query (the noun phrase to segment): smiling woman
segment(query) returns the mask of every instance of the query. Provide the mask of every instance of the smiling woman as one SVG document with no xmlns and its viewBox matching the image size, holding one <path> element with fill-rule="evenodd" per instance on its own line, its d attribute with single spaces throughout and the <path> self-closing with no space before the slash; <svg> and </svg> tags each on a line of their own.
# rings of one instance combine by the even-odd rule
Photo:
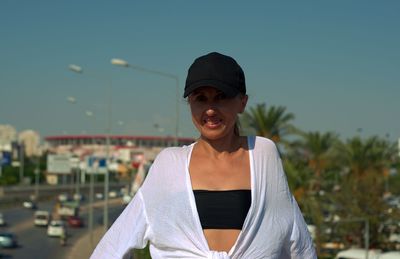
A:
<svg viewBox="0 0 400 259">
<path fill-rule="evenodd" d="M 91 258 L 122 258 L 133 248 L 144 248 L 148 242 L 152 258 L 202 258 L 225 259 L 230 258 L 273 259 L 296 258 L 315 259 L 316 255 L 305 222 L 296 202 L 289 190 L 278 152 L 273 142 L 265 138 L 250 136 L 240 136 L 237 125 L 237 116 L 244 111 L 248 100 L 243 70 L 233 58 L 214 52 L 196 59 L 189 69 L 185 87 L 184 97 L 188 98 L 193 122 L 199 133 L 197 141 L 187 146 L 164 149 L 156 158 L 143 185 L 97 246 Z"/>
<path fill-rule="evenodd" d="M 202 137 L 215 140 L 221 138 L 227 134 L 233 133 L 238 136 L 238 132 L 235 129 L 237 121 L 237 114 L 243 112 L 247 102 L 247 95 L 238 94 L 237 96 L 229 98 L 225 93 L 212 87 L 203 87 L 196 90 L 188 96 L 192 115 L 192 120 L 195 126 L 200 133 Z"/>
</svg>

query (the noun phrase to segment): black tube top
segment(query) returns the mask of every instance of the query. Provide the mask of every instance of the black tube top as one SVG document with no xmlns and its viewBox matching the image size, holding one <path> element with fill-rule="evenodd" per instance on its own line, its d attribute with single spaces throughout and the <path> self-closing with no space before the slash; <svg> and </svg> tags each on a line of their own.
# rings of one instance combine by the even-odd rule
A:
<svg viewBox="0 0 400 259">
<path fill-rule="evenodd" d="M 251 190 L 236 190 L 220 191 L 198 190 L 193 190 L 196 203 L 197 210 L 200 220 L 203 229 L 239 229 L 241 230 L 251 204 Z"/>
</svg>

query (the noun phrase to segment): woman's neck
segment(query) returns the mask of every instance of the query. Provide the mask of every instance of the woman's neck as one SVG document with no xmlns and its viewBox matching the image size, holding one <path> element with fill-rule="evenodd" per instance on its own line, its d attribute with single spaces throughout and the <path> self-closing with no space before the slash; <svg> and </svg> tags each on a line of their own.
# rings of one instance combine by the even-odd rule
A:
<svg viewBox="0 0 400 259">
<path fill-rule="evenodd" d="M 237 151 L 241 148 L 245 148 L 247 143 L 246 139 L 247 138 L 232 134 L 231 136 L 227 136 L 226 138 L 223 138 L 215 140 L 208 139 L 201 136 L 197 142 L 198 147 L 211 154 L 218 155 L 222 154 L 223 153 L 228 154 L 233 153 Z"/>
</svg>

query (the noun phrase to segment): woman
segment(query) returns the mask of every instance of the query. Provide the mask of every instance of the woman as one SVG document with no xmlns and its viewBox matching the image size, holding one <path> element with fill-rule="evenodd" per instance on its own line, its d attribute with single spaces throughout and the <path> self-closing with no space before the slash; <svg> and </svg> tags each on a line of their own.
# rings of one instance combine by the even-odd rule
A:
<svg viewBox="0 0 400 259">
<path fill-rule="evenodd" d="M 237 116 L 244 111 L 247 101 L 244 72 L 234 59 L 228 56 L 213 52 L 196 59 L 189 69 L 185 87 L 184 97 L 188 98 L 194 124 L 200 134 L 199 140 L 189 146 L 168 148 L 162 151 L 155 160 L 143 185 L 136 194 L 133 200 L 122 213 L 99 243 L 91 258 L 121 258 L 133 248 L 144 248 L 149 241 L 152 258 L 244 258 L 249 259 L 274 258 L 316 258 L 315 251 L 305 223 L 297 204 L 290 192 L 277 150 L 273 142 L 263 137 L 240 137 L 237 124 Z"/>
</svg>

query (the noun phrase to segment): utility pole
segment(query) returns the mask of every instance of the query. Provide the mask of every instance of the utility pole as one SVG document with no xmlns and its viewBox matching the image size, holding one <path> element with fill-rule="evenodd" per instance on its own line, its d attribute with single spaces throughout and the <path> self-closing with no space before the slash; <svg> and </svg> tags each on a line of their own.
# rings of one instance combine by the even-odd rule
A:
<svg viewBox="0 0 400 259">
<path fill-rule="evenodd" d="M 19 156 L 20 160 L 19 177 L 19 181 L 21 185 L 23 180 L 24 174 L 24 144 L 21 142 L 19 145 Z"/>
<path fill-rule="evenodd" d="M 93 237 L 93 212 L 94 188 L 94 171 L 91 171 L 90 174 L 90 180 L 89 199 L 89 221 L 88 219 L 89 226 L 90 240 L 90 244 L 92 249 L 94 248 Z"/>
<path fill-rule="evenodd" d="M 34 171 L 35 177 L 35 190 L 34 197 L 35 195 L 35 200 L 38 201 L 39 197 L 39 183 L 40 167 L 40 156 L 38 156 L 37 159 L 36 167 Z"/>
<path fill-rule="evenodd" d="M 369 255 L 369 237 L 370 239 L 369 232 L 369 219 L 367 218 L 350 218 L 348 219 L 343 219 L 339 221 L 339 223 L 354 222 L 360 222 L 364 223 L 364 244 L 365 250 L 366 256 L 365 254 L 365 259 L 368 259 Z"/>
</svg>

